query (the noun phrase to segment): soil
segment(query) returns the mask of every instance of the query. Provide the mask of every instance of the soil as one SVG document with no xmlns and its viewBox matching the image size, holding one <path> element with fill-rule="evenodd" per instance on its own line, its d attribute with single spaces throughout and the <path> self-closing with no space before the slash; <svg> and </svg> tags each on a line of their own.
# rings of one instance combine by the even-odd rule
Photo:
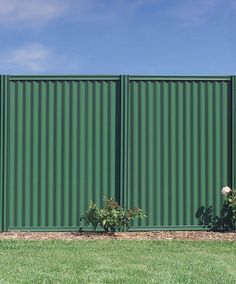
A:
<svg viewBox="0 0 236 284">
<path fill-rule="evenodd" d="M 218 232 L 198 231 L 157 231 L 155 232 L 124 232 L 108 233 L 80 232 L 18 232 L 6 232 L 0 233 L 0 240 L 4 240 L 8 239 L 15 240 L 115 240 L 178 240 L 209 240 L 232 241 L 236 241 L 236 232 L 232 232 L 222 233 Z"/>
</svg>

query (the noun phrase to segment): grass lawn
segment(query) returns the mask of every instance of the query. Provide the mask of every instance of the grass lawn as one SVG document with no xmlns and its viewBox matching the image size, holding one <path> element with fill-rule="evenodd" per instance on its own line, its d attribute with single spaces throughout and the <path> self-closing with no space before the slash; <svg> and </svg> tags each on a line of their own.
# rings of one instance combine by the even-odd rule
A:
<svg viewBox="0 0 236 284">
<path fill-rule="evenodd" d="M 112 283 L 228 283 L 236 283 L 236 242 L 203 241 L 199 242 L 193 241 L 130 241 L 126 240 L 122 241 L 113 240 L 91 241 L 22 241 L 2 240 L 0 243 L 0 283 Z"/>
</svg>

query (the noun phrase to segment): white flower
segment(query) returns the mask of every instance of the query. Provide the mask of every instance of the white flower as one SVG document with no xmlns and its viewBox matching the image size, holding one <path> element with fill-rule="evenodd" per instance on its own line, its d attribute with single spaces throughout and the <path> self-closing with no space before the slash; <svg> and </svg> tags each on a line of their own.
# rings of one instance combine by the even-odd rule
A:
<svg viewBox="0 0 236 284">
<path fill-rule="evenodd" d="M 224 187 L 223 187 L 221 191 L 223 195 L 226 195 L 230 193 L 231 192 L 231 188 L 227 186 L 226 186 Z"/>
</svg>

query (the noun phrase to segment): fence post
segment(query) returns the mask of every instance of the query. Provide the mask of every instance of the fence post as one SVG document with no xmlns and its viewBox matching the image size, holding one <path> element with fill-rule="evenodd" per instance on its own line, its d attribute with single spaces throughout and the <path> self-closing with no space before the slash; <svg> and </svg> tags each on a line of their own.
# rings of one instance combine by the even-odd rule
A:
<svg viewBox="0 0 236 284">
<path fill-rule="evenodd" d="M 4 219 L 3 210 L 4 212 L 3 201 L 3 102 L 4 86 L 4 82 L 3 77 L 4 76 L 0 75 L 0 231 L 3 231 L 3 217 Z"/>
<path fill-rule="evenodd" d="M 122 207 L 128 207 L 128 168 L 129 160 L 128 149 L 129 151 L 128 143 L 129 139 L 128 135 L 129 131 L 129 82 L 129 76 L 127 75 L 121 75 L 121 80 L 120 78 L 121 86 L 121 140 L 121 147 L 120 180 L 120 203 Z"/>
<path fill-rule="evenodd" d="M 6 192 L 7 172 L 7 162 L 6 164 L 7 156 L 7 130 L 6 132 L 7 126 L 7 96 L 8 80 L 8 76 L 2 75 L 0 75 L 0 210 L 1 214 L 0 223 L 0 231 L 5 231 L 7 230 L 6 219 L 6 208 L 7 210 L 6 201 Z"/>
<path fill-rule="evenodd" d="M 236 133 L 235 128 L 235 106 L 236 88 L 236 76 L 232 76 L 231 80 L 232 82 L 232 184 L 232 188 L 235 188 L 236 184 L 235 179 L 235 164 L 236 160 L 235 141 L 235 131 Z"/>
</svg>

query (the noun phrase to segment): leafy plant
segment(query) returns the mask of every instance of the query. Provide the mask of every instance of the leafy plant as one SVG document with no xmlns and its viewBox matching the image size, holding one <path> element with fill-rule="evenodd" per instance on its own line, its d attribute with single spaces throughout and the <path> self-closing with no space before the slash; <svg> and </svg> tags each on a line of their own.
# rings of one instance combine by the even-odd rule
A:
<svg viewBox="0 0 236 284">
<path fill-rule="evenodd" d="M 147 216 L 145 216 L 140 208 L 129 209 L 121 208 L 117 202 L 111 198 L 104 197 L 104 208 L 97 208 L 96 204 L 90 201 L 88 208 L 85 213 L 85 215 L 81 217 L 81 220 L 84 220 L 87 225 L 91 224 L 95 232 L 98 226 L 103 228 L 105 232 L 111 231 L 112 233 L 118 229 L 120 231 L 130 227 L 131 222 L 136 218 L 142 219 Z"/>
<path fill-rule="evenodd" d="M 234 189 L 232 189 L 227 195 L 227 202 L 229 207 L 231 208 L 233 221 L 235 225 L 236 219 L 236 190 Z"/>
<path fill-rule="evenodd" d="M 214 217 L 212 205 L 208 208 L 203 207 L 203 206 L 198 209 L 195 216 L 199 219 L 200 224 L 212 231 L 231 231 L 236 229 L 236 190 L 232 189 L 227 186 L 222 188 L 222 193 L 225 197 L 225 200 L 219 216 L 215 216 Z"/>
</svg>

